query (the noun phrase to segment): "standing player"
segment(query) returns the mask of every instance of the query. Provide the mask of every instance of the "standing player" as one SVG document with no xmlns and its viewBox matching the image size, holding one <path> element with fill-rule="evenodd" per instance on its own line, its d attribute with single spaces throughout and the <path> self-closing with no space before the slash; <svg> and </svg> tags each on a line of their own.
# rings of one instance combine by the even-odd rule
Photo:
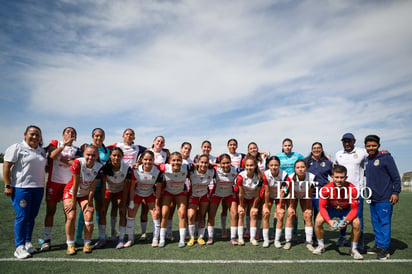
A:
<svg viewBox="0 0 412 274">
<path fill-rule="evenodd" d="M 93 201 L 94 192 L 102 173 L 102 164 L 96 161 L 98 157 L 98 148 L 92 145 L 85 148 L 84 157 L 75 160 L 72 166 L 71 165 L 72 178 L 65 187 L 63 199 L 63 204 L 66 217 L 66 227 L 67 246 L 68 244 L 67 253 L 68 255 L 72 255 L 76 253 L 74 237 L 75 229 L 76 207 L 76 203 L 79 203 L 80 208 L 83 213 L 85 224 L 84 235 L 85 235 L 83 251 L 85 253 L 92 253 L 91 240 L 93 229 L 93 216 L 94 212 Z"/>
<path fill-rule="evenodd" d="M 275 155 L 280 159 L 280 168 L 288 173 L 289 175 L 295 172 L 294 167 L 296 161 L 299 160 L 303 160 L 304 156 L 298 153 L 294 152 L 292 152 L 293 146 L 293 141 L 289 138 L 285 138 L 282 142 L 282 152 Z M 293 241 L 297 240 L 298 220 L 297 216 L 296 215 L 293 221 Z M 276 227 L 276 219 L 274 219 L 274 227 Z"/>
<path fill-rule="evenodd" d="M 270 168 L 263 173 L 263 186 L 261 194 L 261 199 L 265 201 L 263 208 L 263 238 L 264 240 L 263 247 L 269 247 L 269 222 L 271 209 L 274 201 L 275 203 L 275 218 L 277 219 L 275 231 L 275 237 L 274 244 L 277 249 L 281 247 L 280 239 L 283 227 L 283 223 L 285 214 L 285 205 L 286 203 L 284 197 L 285 191 L 290 181 L 287 173 L 279 168 L 280 166 L 280 159 L 276 156 L 272 156 L 267 160 L 268 168 Z"/>
<path fill-rule="evenodd" d="M 347 169 L 343 166 L 336 165 L 333 169 L 332 177 L 333 181 L 321 188 L 319 204 L 319 213 L 316 218 L 315 225 L 315 230 L 318 243 L 318 247 L 312 253 L 316 255 L 319 255 L 325 252 L 324 243 L 324 233 L 323 224 L 328 223 L 332 230 L 337 230 L 345 228 L 349 223 L 352 227 L 352 245 L 350 253 L 355 260 L 362 260 L 363 256 L 359 252 L 357 248 L 360 235 L 360 222 L 357 216 L 358 204 L 358 189 L 352 184 L 346 181 L 347 175 L 346 177 Z M 333 219 L 338 217 L 339 221 Z"/>
<path fill-rule="evenodd" d="M 335 156 L 335 165 L 342 165 L 346 167 L 348 176 L 347 181 L 350 182 L 360 189 L 364 189 L 364 165 L 366 160 L 367 154 L 365 148 L 355 147 L 356 139 L 352 133 L 347 133 L 342 136 L 341 142 L 342 140 L 343 150 L 338 151 Z M 358 215 L 361 225 L 361 234 L 358 249 L 363 251 L 364 247 L 363 231 L 364 227 L 363 214 L 363 210 L 364 200 L 362 196 L 359 196 L 359 202 Z M 342 229 L 340 232 L 340 237 L 337 244 L 339 246 L 345 245 L 346 241 L 346 229 Z"/>
<path fill-rule="evenodd" d="M 289 175 L 289 178 L 291 182 L 289 188 L 290 192 L 288 196 L 288 201 L 287 216 L 285 228 L 285 234 L 286 244 L 284 245 L 284 249 L 291 249 L 292 229 L 293 221 L 296 215 L 296 211 L 298 202 L 299 201 L 302 211 L 305 224 L 306 247 L 311 253 L 314 249 L 312 243 L 313 232 L 312 215 L 312 203 L 311 199 L 315 183 L 315 175 L 306 171 L 306 165 L 304 160 L 297 160 L 295 163 L 295 172 Z"/>
<path fill-rule="evenodd" d="M 102 188 L 105 194 L 103 209 L 103 214 L 100 216 L 102 225 L 99 225 L 99 238 L 104 238 L 106 233 L 106 217 L 108 208 L 110 203 L 112 204 L 112 209 L 114 208 L 118 209 L 120 218 L 119 225 L 119 241 L 116 247 L 118 249 L 123 247 L 126 222 L 126 205 L 131 176 L 131 169 L 127 163 L 122 160 L 124 155 L 122 149 L 118 147 L 113 147 L 110 151 L 110 158 L 103 167 L 104 175 Z"/>
<path fill-rule="evenodd" d="M 159 243 L 160 223 L 160 202 L 163 180 L 163 172 L 165 168 L 164 164 L 158 165 L 159 166 L 154 165 L 154 153 L 147 149 L 141 156 L 139 160 L 140 165 L 135 169 L 133 171 L 132 178 L 132 182 L 130 190 L 130 202 L 128 210 L 127 225 L 128 241 L 123 247 L 130 247 L 134 242 L 135 217 L 137 213 L 140 204 L 145 201 L 151 213 L 154 225 L 152 244 L 153 247 L 157 247 Z"/>
<path fill-rule="evenodd" d="M 216 164 L 217 158 L 214 156 L 210 154 L 211 150 L 212 150 L 212 146 L 210 141 L 206 140 L 202 142 L 201 148 L 202 154 L 207 156 L 209 157 L 209 161 L 214 167 Z M 195 164 L 200 156 L 199 154 L 195 156 L 194 160 Z"/>
<path fill-rule="evenodd" d="M 365 139 L 365 145 L 368 155 L 366 163 L 366 177 L 367 187 L 371 190 L 370 205 L 371 219 L 375 237 L 375 247 L 368 250 L 368 254 L 372 254 L 377 253 L 377 259 L 384 260 L 390 257 L 389 250 L 391 242 L 391 222 L 393 207 L 399 200 L 399 194 L 401 190 L 401 179 L 396 165 L 392 156 L 388 153 L 379 153 L 380 139 L 377 135 L 368 135 Z"/>
<path fill-rule="evenodd" d="M 62 141 L 54 140 L 51 141 L 48 147 L 48 153 L 50 158 L 49 165 L 49 174 L 46 189 L 46 214 L 44 224 L 44 236 L 42 242 L 41 251 L 48 251 L 51 247 L 51 239 L 54 216 L 56 212 L 57 203 L 61 201 L 63 197 L 63 192 L 66 185 L 71 179 L 72 175 L 70 171 L 70 167 L 75 159 L 80 157 L 81 153 L 78 147 L 74 146 L 73 143 L 76 139 L 77 133 L 73 127 L 66 127 L 63 131 L 62 135 L 63 139 Z"/>
<path fill-rule="evenodd" d="M 201 155 L 198 159 L 198 168 L 191 171 L 189 176 L 191 185 L 190 190 L 190 196 L 188 201 L 189 205 L 188 212 L 188 222 L 189 234 L 190 238 L 187 245 L 189 246 L 193 246 L 195 241 L 195 220 L 197 220 L 197 216 L 199 216 L 199 232 L 197 242 L 200 245 L 205 245 L 204 237 L 205 231 L 205 216 L 209 206 L 209 187 L 213 187 L 213 181 L 215 177 L 215 169 L 209 169 L 209 159 L 207 155 Z"/>
<path fill-rule="evenodd" d="M 189 167 L 186 165 L 182 165 L 182 155 L 178 152 L 173 152 L 170 157 L 170 164 L 166 164 L 164 173 L 165 181 L 165 186 L 162 199 L 162 216 L 169 216 L 170 210 L 174 203 L 178 209 L 179 223 L 179 232 L 180 238 L 178 246 L 181 247 L 185 247 L 186 222 L 187 216 L 187 194 L 185 188 L 185 182 L 189 172 Z M 167 218 L 162 218 L 161 222 L 160 237 L 159 247 L 164 247 L 168 222 Z"/>
<path fill-rule="evenodd" d="M 245 158 L 245 170 L 241 172 L 238 176 L 236 181 L 236 185 L 238 190 L 239 199 L 238 212 L 239 216 L 238 229 L 238 245 L 243 246 L 244 244 L 243 236 L 244 220 L 245 215 L 250 215 L 250 241 L 252 245 L 257 246 L 259 245 L 255 237 L 256 236 L 257 226 L 258 207 L 260 202 L 259 193 L 260 188 L 262 185 L 262 175 L 257 165 L 257 160 L 253 157 L 250 156 Z"/>
<path fill-rule="evenodd" d="M 215 167 L 216 173 L 216 177 L 214 189 L 213 189 L 208 212 L 208 239 L 207 244 L 213 244 L 214 240 L 215 216 L 220 203 L 226 204 L 226 207 L 230 209 L 231 222 L 230 233 L 230 237 L 232 245 L 237 245 L 236 236 L 238 228 L 237 198 L 234 192 L 233 186 L 240 170 L 231 165 L 231 157 L 227 154 L 223 154 L 219 156 L 219 163 L 217 167 Z M 226 219 L 221 222 L 222 228 L 222 236 L 227 235 L 225 223 Z"/>
</svg>

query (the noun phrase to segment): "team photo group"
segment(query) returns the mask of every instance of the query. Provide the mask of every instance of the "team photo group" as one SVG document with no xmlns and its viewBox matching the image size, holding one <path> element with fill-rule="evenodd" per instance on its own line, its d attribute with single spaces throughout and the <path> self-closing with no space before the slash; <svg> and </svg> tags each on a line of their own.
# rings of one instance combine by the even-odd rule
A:
<svg viewBox="0 0 412 274">
<path fill-rule="evenodd" d="M 165 148 L 165 137 L 157 136 L 149 146 L 135 144 L 135 132 L 131 128 L 124 130 L 121 143 L 104 144 L 105 131 L 99 127 L 92 130 L 90 143 L 76 146 L 77 131 L 72 127 L 66 127 L 61 136 L 44 144 L 40 127 L 30 125 L 25 129 L 22 141 L 8 147 L 4 155 L 3 174 L 5 186 L 4 193 L 10 200 L 15 213 L 14 229 L 15 247 L 14 256 L 19 259 L 29 258 L 37 252 L 44 252 L 52 249 L 52 234 L 54 218 L 58 204 L 62 202 L 66 221 L 65 226 L 67 255 L 74 255 L 77 251 L 76 246 L 82 246 L 83 253 L 92 253 L 93 249 L 107 248 L 107 241 L 115 241 L 116 249 L 128 248 L 140 241 L 146 241 L 151 236 L 152 247 L 162 248 L 173 242 L 173 215 L 178 215 L 178 246 L 182 248 L 197 245 L 212 245 L 217 241 L 226 241 L 231 245 L 242 246 L 246 244 L 290 250 L 297 241 L 298 222 L 304 225 L 304 244 L 307 250 L 315 255 L 320 255 L 325 252 L 325 229 L 336 231 L 339 236 L 337 246 L 348 246 L 353 259 L 362 260 L 365 254 L 375 254 L 378 260 L 388 259 L 391 240 L 391 222 L 393 207 L 398 201 L 401 188 L 401 179 L 393 158 L 388 151 L 380 151 L 380 138 L 376 135 L 369 135 L 357 142 L 363 145 L 355 146 L 356 140 L 352 133 L 346 133 L 341 137 L 342 149 L 335 154 L 334 160 L 325 155 L 322 144 L 318 142 L 313 143 L 306 156 L 293 151 L 293 141 L 286 137 L 281 144 L 281 152 L 274 155 L 259 151 L 258 144 L 250 141 L 244 154 L 239 152 L 237 139 L 228 140 L 226 153 L 212 156 L 212 143 L 206 140 L 199 144 L 202 154 L 191 156 L 192 146 L 191 142 L 182 142 L 180 151 L 172 152 Z M 375 242 L 373 248 L 366 248 L 364 241 L 364 205 L 369 207 Z M 35 221 L 44 223 L 44 234 L 37 249 L 31 242 Z M 45 220 L 36 219 L 43 200 L 46 204 Z M 217 214 L 220 218 L 219 234 L 214 226 Z M 98 239 L 91 241 L 95 225 L 98 231 Z M 141 234 L 135 239 L 136 223 Z M 146 233 L 148 227 L 153 229 L 151 234 Z"/>
</svg>

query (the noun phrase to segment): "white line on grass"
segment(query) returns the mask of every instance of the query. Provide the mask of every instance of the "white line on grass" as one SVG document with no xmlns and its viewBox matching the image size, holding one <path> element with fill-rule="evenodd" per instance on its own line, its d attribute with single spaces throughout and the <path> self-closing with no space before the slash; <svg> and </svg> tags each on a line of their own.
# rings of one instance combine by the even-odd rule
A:
<svg viewBox="0 0 412 274">
<path fill-rule="evenodd" d="M 257 263 L 262 264 L 292 264 L 323 263 L 321 264 L 330 263 L 334 263 L 332 264 L 341 263 L 411 263 L 412 259 L 404 259 L 374 260 L 305 260 L 172 260 L 174 259 L 166 260 L 136 259 L 92 259 L 94 258 L 86 259 L 56 258 L 32 258 L 24 260 L 13 258 L 0 258 L 0 262 L 18 261 L 37 262 L 84 262 L 91 263 L 89 262 L 104 263 L 152 263 L 175 264 L 200 264 L 204 263 L 219 264 L 253 264 Z"/>
</svg>

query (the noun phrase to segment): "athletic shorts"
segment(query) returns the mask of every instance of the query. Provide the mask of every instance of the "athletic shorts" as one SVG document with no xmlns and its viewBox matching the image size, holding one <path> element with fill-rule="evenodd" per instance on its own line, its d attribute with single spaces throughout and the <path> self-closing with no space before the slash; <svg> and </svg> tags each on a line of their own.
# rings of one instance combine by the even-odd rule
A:
<svg viewBox="0 0 412 274">
<path fill-rule="evenodd" d="M 255 199 L 244 199 L 244 204 L 247 205 L 253 205 Z"/>
<path fill-rule="evenodd" d="M 275 206 L 279 205 L 280 201 L 280 199 L 273 199 L 271 198 L 269 199 L 272 204 L 273 205 L 277 205 Z M 285 200 L 283 200 L 282 205 L 284 207 L 286 205 Z"/>
<path fill-rule="evenodd" d="M 146 204 L 155 202 L 156 197 L 154 196 L 156 195 L 151 195 L 147 197 L 142 197 L 136 194 L 134 197 L 134 203 L 137 204 L 141 204 L 144 200 L 146 203 Z"/>
<path fill-rule="evenodd" d="M 211 198 L 210 203 L 217 204 L 219 204 L 222 200 L 222 203 L 231 204 L 229 203 L 237 202 L 237 200 L 235 194 L 231 194 L 230 196 L 222 197 L 216 196 L 214 193 Z"/>
<path fill-rule="evenodd" d="M 328 207 L 326 208 L 330 219 L 337 218 L 342 219 L 347 216 L 351 209 L 350 207 L 343 209 L 339 210 L 334 208 L 330 208 Z"/>
<path fill-rule="evenodd" d="M 72 193 L 71 195 L 69 191 L 65 191 L 63 197 L 63 201 L 67 199 L 72 199 Z M 81 197 L 77 197 L 77 202 L 80 204 L 82 201 L 87 200 L 88 200 L 88 196 L 85 196 Z"/>
<path fill-rule="evenodd" d="M 195 197 L 191 196 L 188 201 L 188 204 L 191 205 L 199 205 L 201 203 L 209 203 L 210 200 L 209 199 L 207 194 L 201 197 Z"/>
<path fill-rule="evenodd" d="M 187 198 L 187 194 L 186 191 L 184 191 L 178 194 L 172 194 L 167 191 L 164 191 L 163 194 L 163 196 L 167 196 L 172 197 L 174 198 L 183 196 L 184 197 L 186 196 Z"/>
<path fill-rule="evenodd" d="M 117 192 L 118 193 L 113 193 L 108 190 L 106 190 L 105 194 L 105 198 L 107 199 L 111 199 L 113 198 L 118 199 L 122 199 L 123 197 L 123 191 Z"/>
<path fill-rule="evenodd" d="M 66 184 L 62 184 L 53 182 L 47 182 L 46 189 L 46 193 L 45 198 L 46 202 L 53 203 L 57 203 L 61 201 L 62 201 L 63 197 L 64 190 L 66 186 Z"/>
</svg>

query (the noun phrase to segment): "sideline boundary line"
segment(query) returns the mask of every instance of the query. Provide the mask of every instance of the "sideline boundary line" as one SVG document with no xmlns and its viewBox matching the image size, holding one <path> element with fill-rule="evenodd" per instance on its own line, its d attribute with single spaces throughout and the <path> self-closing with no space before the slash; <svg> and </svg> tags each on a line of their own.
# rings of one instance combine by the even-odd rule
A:
<svg viewBox="0 0 412 274">
<path fill-rule="evenodd" d="M 293 264 L 322 263 L 322 264 L 329 263 L 334 263 L 332 264 L 341 263 L 412 263 L 412 259 L 407 259 L 369 260 L 299 260 L 178 260 L 172 259 L 168 260 L 138 259 L 96 259 L 92 258 L 88 259 L 80 259 L 58 258 L 32 258 L 21 260 L 23 259 L 11 258 L 0 258 L 0 262 L 75 262 L 98 263 L 151 263 L 174 264 L 200 264 L 204 263 L 219 264 L 253 264 L 257 263 L 262 264 Z"/>
</svg>

